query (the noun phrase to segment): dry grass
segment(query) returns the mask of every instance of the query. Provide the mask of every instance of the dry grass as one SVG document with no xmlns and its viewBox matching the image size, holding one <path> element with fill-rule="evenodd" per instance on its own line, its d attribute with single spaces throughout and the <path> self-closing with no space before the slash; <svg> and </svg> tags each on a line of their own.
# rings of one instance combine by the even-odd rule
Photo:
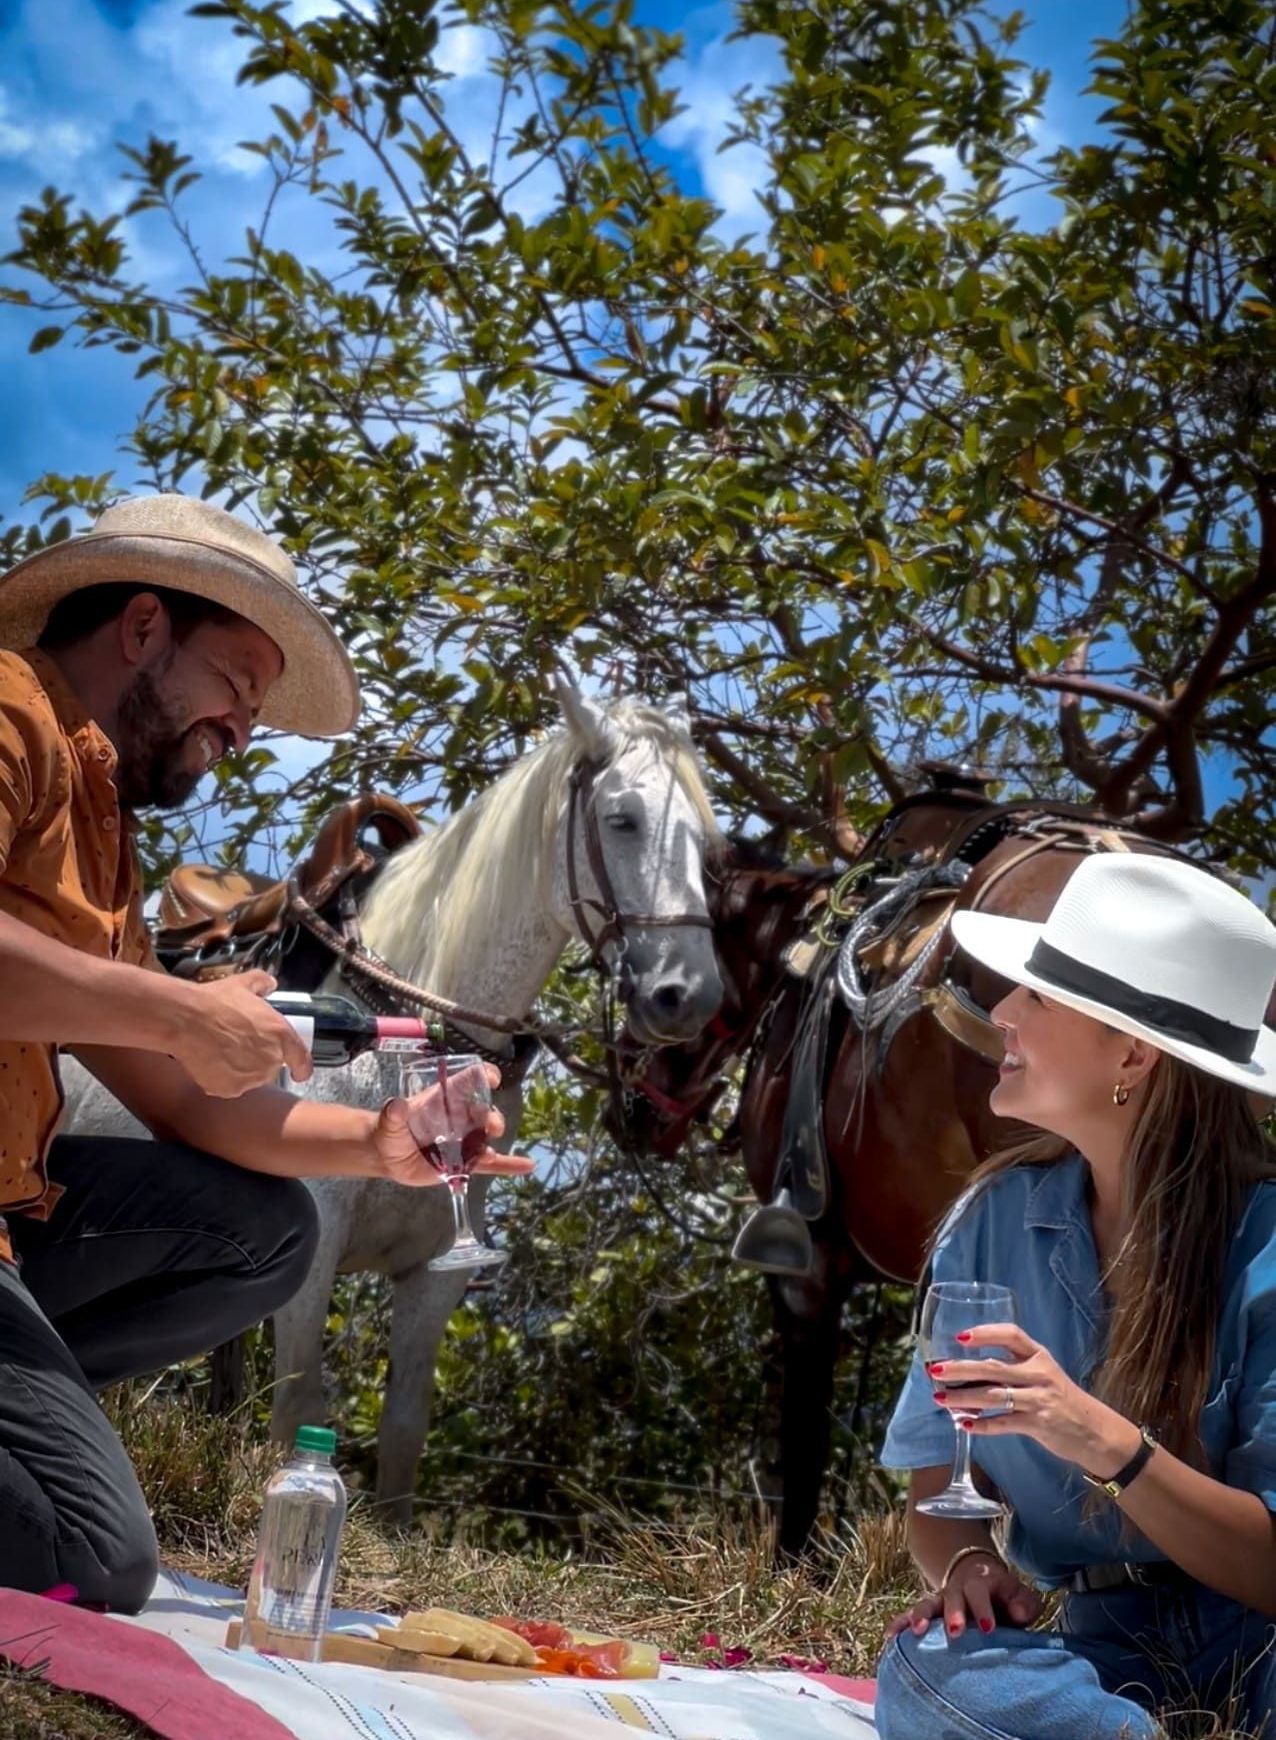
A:
<svg viewBox="0 0 1276 1740">
<path fill-rule="evenodd" d="M 65 1692 L 44 1682 L 35 1672 L 14 1671 L 0 1662 L 0 1740 L 132 1740 L 153 1735 L 151 1730 L 92 1699 Z"/>
<path fill-rule="evenodd" d="M 395 1611 L 429 1604 L 547 1618 L 649 1640 L 693 1663 L 708 1658 L 701 1639 L 711 1633 L 724 1648 L 748 1649 L 757 1665 L 776 1664 L 787 1656 L 813 1657 L 850 1676 L 871 1675 L 886 1622 L 917 1593 L 898 1512 L 864 1517 L 855 1531 L 827 1547 L 811 1569 L 779 1571 L 773 1566 L 770 1534 L 755 1515 L 737 1513 L 658 1526 L 615 1513 L 587 1559 L 530 1550 L 510 1554 L 438 1538 L 427 1524 L 402 1534 L 386 1534 L 373 1521 L 367 1503 L 355 1500 L 344 1540 L 337 1603 Z M 115 1413 L 154 1509 L 166 1562 L 203 1577 L 241 1587 L 247 1580 L 262 1487 L 278 1459 L 273 1447 L 249 1444 L 237 1423 L 207 1419 L 181 1406 L 123 1400 Z M 0 1740 L 133 1740 L 148 1730 L 83 1698 L 46 1686 L 33 1674 L 0 1673 Z M 1199 1740 L 1247 1740 L 1216 1725 Z"/>
</svg>

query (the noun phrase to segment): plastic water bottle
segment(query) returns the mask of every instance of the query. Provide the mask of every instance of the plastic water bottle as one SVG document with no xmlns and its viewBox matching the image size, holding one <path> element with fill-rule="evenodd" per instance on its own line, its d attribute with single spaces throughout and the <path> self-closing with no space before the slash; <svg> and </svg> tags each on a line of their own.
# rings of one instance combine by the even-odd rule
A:
<svg viewBox="0 0 1276 1740">
<path fill-rule="evenodd" d="M 320 1661 L 330 1608 L 346 1511 L 346 1490 L 332 1462 L 337 1436 L 328 1428 L 302 1425 L 297 1431 L 292 1459 L 268 1482 L 239 1646 L 303 1661 Z"/>
</svg>

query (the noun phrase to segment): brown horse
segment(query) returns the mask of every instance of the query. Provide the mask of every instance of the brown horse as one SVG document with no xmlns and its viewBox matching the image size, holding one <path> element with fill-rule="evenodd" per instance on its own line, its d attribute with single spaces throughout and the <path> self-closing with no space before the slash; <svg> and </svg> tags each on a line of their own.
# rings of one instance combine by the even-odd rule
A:
<svg viewBox="0 0 1276 1740">
<path fill-rule="evenodd" d="M 759 1203 L 774 1202 L 808 1013 L 826 980 L 815 963 L 792 962 L 790 947 L 824 907 L 832 937 L 900 881 L 936 865 L 956 866 L 950 885 L 930 888 L 859 955 L 869 993 L 888 990 L 912 964 L 917 1003 L 891 1034 L 857 1027 L 840 999 L 832 998 L 824 1062 L 813 1084 L 812 1103 L 827 1157 L 824 1204 L 805 1222 L 791 1209 L 760 1208 L 750 1251 L 774 1255 L 767 1241 L 778 1228 L 780 1249 L 769 1278 L 782 1350 L 780 1551 L 788 1556 L 803 1551 L 814 1523 L 829 1450 L 833 1377 L 842 1309 L 854 1282 L 880 1276 L 916 1283 L 932 1232 L 977 1163 L 1015 1133 L 987 1110 L 1001 1042 L 982 1014 L 1005 992 L 1004 982 L 954 952 L 947 921 L 953 909 L 975 909 L 1041 921 L 1082 856 L 1097 850 L 1167 851 L 1101 817 L 1060 806 L 990 805 L 975 790 L 922 793 L 890 812 L 857 861 L 852 895 L 823 869 L 774 870 L 727 861 L 711 904 L 727 996 L 715 1024 L 699 1041 L 656 1052 L 630 1084 L 644 1097 L 631 1103 L 628 1133 L 653 1152 L 671 1155 L 716 1096 L 724 1066 L 750 1052 L 734 1130 Z M 784 1241 L 795 1224 L 809 1245 L 804 1257 L 787 1255 Z"/>
</svg>

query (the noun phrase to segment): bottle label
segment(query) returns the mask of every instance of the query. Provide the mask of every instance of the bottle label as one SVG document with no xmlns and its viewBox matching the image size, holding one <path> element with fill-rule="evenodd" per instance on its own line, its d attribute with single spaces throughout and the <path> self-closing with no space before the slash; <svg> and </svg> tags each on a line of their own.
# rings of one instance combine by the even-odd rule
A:
<svg viewBox="0 0 1276 1740">
<path fill-rule="evenodd" d="M 313 1047 L 315 1027 L 315 1021 L 313 1016 L 288 1014 L 283 1017 L 299 1036 L 306 1047 L 307 1051 L 313 1053 Z M 290 1080 L 296 1080 L 291 1076 L 291 1072 L 287 1072 Z"/>
<path fill-rule="evenodd" d="M 328 1503 L 279 1495 L 267 1506 L 249 1603 L 250 1621 L 265 1631 L 280 1634 L 321 1634 L 325 1626 L 343 1514 Z"/>
</svg>

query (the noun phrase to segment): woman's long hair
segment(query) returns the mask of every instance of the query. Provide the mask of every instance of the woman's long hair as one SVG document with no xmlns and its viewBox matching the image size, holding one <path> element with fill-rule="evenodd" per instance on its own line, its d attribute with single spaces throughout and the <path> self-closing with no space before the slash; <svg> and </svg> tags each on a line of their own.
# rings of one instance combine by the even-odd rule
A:
<svg viewBox="0 0 1276 1740">
<path fill-rule="evenodd" d="M 1123 1170 L 1123 1218 L 1128 1230 L 1104 1280 L 1112 1298 L 1106 1354 L 1090 1381 L 1091 1391 L 1132 1421 L 1146 1425 L 1172 1454 L 1200 1467 L 1204 1459 L 1197 1427 L 1210 1387 L 1229 1246 L 1256 1181 L 1276 1177 L 1276 1152 L 1258 1121 L 1245 1091 L 1162 1053 L 1148 1081 L 1145 1102 L 1132 1129 Z M 990 1158 L 972 1177 L 976 1185 L 1014 1166 L 1051 1163 L 1072 1150 L 1063 1139 L 1042 1134 Z"/>
</svg>

